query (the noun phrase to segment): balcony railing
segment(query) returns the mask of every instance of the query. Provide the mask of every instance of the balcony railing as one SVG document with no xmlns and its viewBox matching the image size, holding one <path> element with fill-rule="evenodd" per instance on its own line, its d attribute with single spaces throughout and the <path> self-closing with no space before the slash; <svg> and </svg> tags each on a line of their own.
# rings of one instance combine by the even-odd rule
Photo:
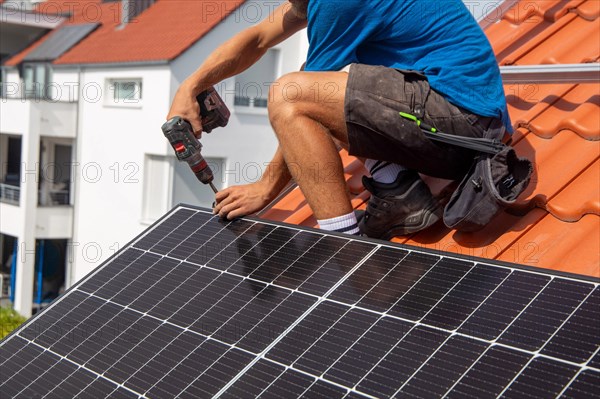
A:
<svg viewBox="0 0 600 399">
<path fill-rule="evenodd" d="M 12 204 L 19 204 L 20 196 L 20 187 L 3 183 L 0 183 L 0 201 Z"/>
<path fill-rule="evenodd" d="M 38 202 L 40 206 L 49 206 L 70 205 L 70 190 L 50 190 L 46 191 L 40 190 L 38 193 Z"/>
</svg>

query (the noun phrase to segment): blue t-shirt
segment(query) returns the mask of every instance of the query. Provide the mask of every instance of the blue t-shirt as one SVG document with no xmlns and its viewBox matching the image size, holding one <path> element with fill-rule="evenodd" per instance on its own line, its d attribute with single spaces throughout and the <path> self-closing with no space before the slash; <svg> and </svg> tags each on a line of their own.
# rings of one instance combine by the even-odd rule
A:
<svg viewBox="0 0 600 399">
<path fill-rule="evenodd" d="M 512 131 L 498 65 L 490 44 L 482 30 L 461 0 L 310 0 L 308 4 L 308 36 L 310 45 L 305 70 L 310 71 L 336 71 L 352 63 L 357 63 L 420 71 L 426 75 L 432 88 L 443 95 L 450 102 L 478 115 L 501 118 L 508 130 Z"/>
</svg>

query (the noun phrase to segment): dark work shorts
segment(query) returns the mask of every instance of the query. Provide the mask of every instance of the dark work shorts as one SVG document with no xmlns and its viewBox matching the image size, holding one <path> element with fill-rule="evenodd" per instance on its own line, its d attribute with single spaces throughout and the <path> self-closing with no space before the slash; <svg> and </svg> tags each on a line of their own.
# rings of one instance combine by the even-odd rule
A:
<svg viewBox="0 0 600 399">
<path fill-rule="evenodd" d="M 501 124 L 500 119 L 481 117 L 451 104 L 443 96 L 431 89 L 426 77 L 418 72 L 397 70 L 380 66 L 352 64 L 350 68 L 345 99 L 345 113 L 349 142 L 349 151 L 351 155 L 397 163 L 424 174 L 445 179 L 458 179 L 464 177 L 477 153 L 470 150 L 430 140 L 422 132 L 416 123 L 400 116 L 398 112 L 405 112 L 416 116 L 427 124 L 445 133 L 474 137 L 483 137 L 485 132 L 492 127 L 496 128 Z"/>
</svg>

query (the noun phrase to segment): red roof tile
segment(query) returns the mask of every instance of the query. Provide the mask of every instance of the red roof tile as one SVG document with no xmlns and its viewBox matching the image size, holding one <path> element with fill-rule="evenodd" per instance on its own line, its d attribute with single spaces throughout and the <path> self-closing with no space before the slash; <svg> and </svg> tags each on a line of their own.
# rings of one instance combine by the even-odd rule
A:
<svg viewBox="0 0 600 399">
<path fill-rule="evenodd" d="M 246 0 L 228 0 L 211 3 L 210 9 L 205 1 L 173 0 L 159 0 L 127 24 L 121 28 L 121 7 L 119 2 L 101 3 L 101 0 L 79 0 L 75 2 L 67 0 L 41 2 L 39 10 L 46 13 L 68 12 L 72 14 L 67 24 L 98 22 L 103 25 L 56 60 L 53 64 L 90 64 L 140 62 L 173 60 L 200 39 L 221 21 L 237 9 Z M 46 35 L 31 46 L 7 61 L 6 65 L 17 65 L 31 51 L 50 35 Z"/>
<path fill-rule="evenodd" d="M 513 144 L 518 154 L 529 157 L 535 164 L 535 174 L 530 186 L 520 199 L 544 198 L 548 201 L 546 210 L 537 208 L 520 217 L 503 213 L 481 231 L 468 234 L 448 229 L 441 222 L 425 231 L 406 237 L 397 237 L 393 241 L 433 249 L 600 277 L 600 82 L 581 84 L 532 84 L 505 85 L 510 115 L 517 130 L 513 137 Z M 501 65 L 527 65 L 596 62 L 600 59 L 600 0 L 539 0 L 519 2 L 498 22 L 490 26 L 486 31 Z M 314 226 L 315 221 L 299 190 L 295 190 L 263 216 L 299 224 Z M 341 152 L 351 192 L 358 193 L 361 189 L 359 176 L 366 172 L 356 166 L 357 161 Z M 424 177 L 435 195 L 442 195 L 450 189 L 448 181 Z M 354 200 L 355 207 L 364 207 L 363 199 L 367 193 L 362 191 Z"/>
</svg>

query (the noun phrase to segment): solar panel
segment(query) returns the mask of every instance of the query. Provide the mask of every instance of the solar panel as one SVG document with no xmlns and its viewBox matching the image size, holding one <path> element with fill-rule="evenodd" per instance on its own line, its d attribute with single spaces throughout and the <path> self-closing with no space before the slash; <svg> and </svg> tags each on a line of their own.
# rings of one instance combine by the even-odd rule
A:
<svg viewBox="0 0 600 399">
<path fill-rule="evenodd" d="M 51 61 L 56 59 L 69 50 L 96 29 L 101 24 L 97 23 L 78 24 L 68 25 L 61 27 L 56 30 L 45 40 L 37 47 L 30 52 L 24 57 L 24 61 Z"/>
<path fill-rule="evenodd" d="M 261 398 L 516 397 L 600 397 L 600 291 L 598 281 L 579 276 L 557 274 L 382 242 L 247 218 L 228 222 L 221 221 L 208 210 L 179 206 L 0 343 L 1 390 L 3 397 L 152 398 Z"/>
</svg>

